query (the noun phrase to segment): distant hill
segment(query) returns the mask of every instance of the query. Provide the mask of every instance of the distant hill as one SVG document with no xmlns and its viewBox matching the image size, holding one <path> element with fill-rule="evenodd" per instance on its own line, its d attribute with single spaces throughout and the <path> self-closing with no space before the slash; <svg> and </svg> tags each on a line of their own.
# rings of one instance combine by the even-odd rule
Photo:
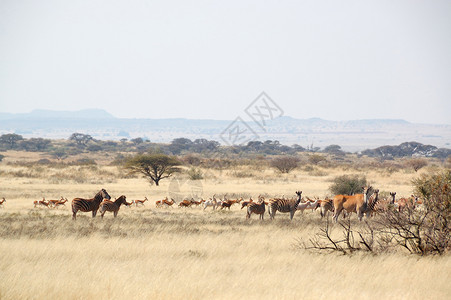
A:
<svg viewBox="0 0 451 300">
<path fill-rule="evenodd" d="M 62 111 L 36 110 L 26 114 L 14 114 L 0 113 L 0 134 L 9 133 L 17 133 L 27 138 L 32 137 L 57 138 L 67 139 L 72 133 L 77 132 L 88 134 L 98 139 L 109 140 L 118 140 L 122 138 L 135 138 L 140 137 L 148 139 L 154 142 L 169 142 L 176 138 L 184 137 L 194 140 L 200 138 L 217 141 L 224 143 L 221 136 L 233 121 L 229 120 L 202 120 L 178 118 L 174 119 L 134 119 L 116 118 L 104 110 L 98 109 L 89 109 L 78 111 Z M 318 118 L 298 119 L 287 116 L 283 116 L 266 123 L 264 129 L 251 121 L 245 123 L 254 131 L 252 139 L 263 141 L 268 140 L 277 140 L 286 145 L 298 144 L 304 147 L 325 147 L 332 144 L 340 145 L 343 150 L 355 152 L 387 145 L 397 145 L 409 141 L 414 141 L 428 145 L 433 145 L 439 148 L 451 148 L 451 125 L 416 124 L 397 119 L 375 119 L 365 120 L 331 121 Z"/>
</svg>

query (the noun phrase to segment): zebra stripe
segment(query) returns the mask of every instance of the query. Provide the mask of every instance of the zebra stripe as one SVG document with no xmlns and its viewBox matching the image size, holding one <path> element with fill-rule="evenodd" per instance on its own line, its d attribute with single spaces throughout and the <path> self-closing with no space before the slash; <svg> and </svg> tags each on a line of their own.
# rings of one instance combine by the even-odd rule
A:
<svg viewBox="0 0 451 300">
<path fill-rule="evenodd" d="M 290 213 L 290 219 L 291 221 L 293 217 L 301 200 L 301 197 L 302 191 L 298 191 L 295 193 L 299 196 L 297 200 L 289 199 L 291 200 L 285 199 L 271 199 L 269 204 L 270 210 L 269 209 L 270 219 L 274 219 L 275 214 L 277 210 L 278 211 L 282 213 Z"/>
<path fill-rule="evenodd" d="M 260 219 L 262 220 L 264 219 L 265 207 L 265 203 L 263 200 L 259 203 L 251 202 L 248 203 L 247 208 L 247 213 L 246 218 L 250 218 L 252 213 L 260 215 Z"/>
<path fill-rule="evenodd" d="M 109 201 L 103 201 L 100 205 L 100 211 L 102 219 L 106 211 L 109 211 L 114 213 L 114 217 L 117 217 L 118 212 L 120 208 L 121 204 L 130 205 L 130 204 L 126 202 L 126 197 L 123 195 L 121 196 L 113 202 Z"/>
<path fill-rule="evenodd" d="M 72 201 L 72 207 L 73 217 L 74 221 L 76 218 L 76 214 L 78 211 L 87 212 L 92 211 L 92 215 L 93 219 L 95 217 L 100 204 L 101 203 L 103 199 L 111 199 L 111 198 L 105 189 L 101 189 L 92 199 L 74 198 Z"/>
</svg>

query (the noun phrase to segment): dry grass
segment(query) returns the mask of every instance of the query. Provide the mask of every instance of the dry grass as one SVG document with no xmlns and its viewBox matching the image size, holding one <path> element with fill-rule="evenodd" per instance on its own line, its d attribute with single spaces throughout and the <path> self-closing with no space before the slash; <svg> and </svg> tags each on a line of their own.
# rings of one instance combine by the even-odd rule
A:
<svg viewBox="0 0 451 300">
<path fill-rule="evenodd" d="M 155 209 L 154 202 L 172 193 L 180 197 L 189 196 L 196 192 L 207 198 L 213 194 L 290 196 L 300 188 L 306 196 L 326 196 L 331 178 L 344 173 L 341 169 L 316 168 L 328 175 L 312 176 L 301 170 L 282 175 L 266 169 L 256 171 L 245 168 L 215 172 L 202 181 L 190 182 L 180 175 L 178 181 L 165 180 L 160 187 L 150 186 L 145 180 L 137 178 L 119 178 L 120 171 L 113 167 L 101 167 L 84 172 L 85 179 L 79 183 L 70 176 L 54 182 L 50 177 L 56 170 L 45 167 L 35 177 L 19 177 L 6 173 L 17 171 L 17 167 L 0 164 L 2 196 L 8 200 L 0 211 L 0 299 L 197 299 L 207 298 L 228 299 L 292 299 L 296 298 L 369 299 L 447 299 L 451 291 L 450 280 L 451 256 L 419 258 L 400 252 L 376 256 L 357 254 L 351 257 L 334 254 L 325 255 L 297 249 L 295 245 L 298 238 L 307 238 L 317 230 L 322 222 L 317 213 L 297 214 L 291 223 L 287 215 L 276 214 L 276 220 L 270 222 L 267 213 L 263 222 L 256 219 L 246 220 L 244 211 L 235 206 L 231 211 L 204 211 L 200 208 L 184 209 Z M 91 219 L 89 214 L 81 213 L 76 222 L 72 222 L 69 207 L 55 210 L 33 208 L 33 200 L 58 198 L 91 197 L 103 186 L 115 198 L 124 193 L 129 201 L 147 196 L 150 201 L 142 208 L 121 208 L 118 218 L 114 219 L 111 214 Z M 369 170 L 364 173 L 374 186 L 382 190 L 397 191 L 399 195 L 409 195 L 411 191 L 410 180 L 419 174 L 396 172 L 388 175 Z M 238 178 L 232 172 L 251 172 L 252 177 Z M 101 178 L 102 173 L 110 175 Z"/>
</svg>

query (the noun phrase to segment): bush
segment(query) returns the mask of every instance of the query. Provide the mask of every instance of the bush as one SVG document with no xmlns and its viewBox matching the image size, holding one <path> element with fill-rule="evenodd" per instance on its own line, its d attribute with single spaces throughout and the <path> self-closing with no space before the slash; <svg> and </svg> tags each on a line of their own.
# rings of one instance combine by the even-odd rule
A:
<svg viewBox="0 0 451 300">
<path fill-rule="evenodd" d="M 292 156 L 284 156 L 286 157 L 281 157 L 273 159 L 270 163 L 270 166 L 277 169 L 278 170 L 282 173 L 288 173 L 299 166 L 299 158 Z"/>
<path fill-rule="evenodd" d="M 333 179 L 333 184 L 328 188 L 332 193 L 336 195 L 340 194 L 347 195 L 352 195 L 358 193 L 363 193 L 363 187 L 367 185 L 367 181 L 365 176 L 353 175 L 343 175 L 337 177 Z"/>
<path fill-rule="evenodd" d="M 202 171 L 196 168 L 192 167 L 187 172 L 188 175 L 191 180 L 199 180 L 203 179 Z"/>
<path fill-rule="evenodd" d="M 420 169 L 428 165 L 428 163 L 425 159 L 419 158 L 414 158 L 416 159 L 411 159 L 406 162 L 406 166 L 411 168 L 416 172 Z"/>
</svg>

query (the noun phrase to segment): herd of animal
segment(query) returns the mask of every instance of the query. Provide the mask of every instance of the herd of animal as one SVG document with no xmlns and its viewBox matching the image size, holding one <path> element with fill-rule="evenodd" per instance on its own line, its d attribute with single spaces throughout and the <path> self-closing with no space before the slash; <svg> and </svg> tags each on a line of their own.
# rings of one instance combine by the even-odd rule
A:
<svg viewBox="0 0 451 300">
<path fill-rule="evenodd" d="M 229 209 L 235 205 L 241 205 L 241 209 L 246 208 L 246 218 L 250 218 L 252 214 L 257 214 L 262 221 L 267 210 L 271 220 L 274 219 L 276 212 L 285 213 L 289 213 L 292 220 L 296 211 L 314 210 L 319 209 L 321 217 L 326 216 L 329 212 L 333 213 L 333 219 L 336 223 L 341 213 L 345 216 L 352 213 L 356 213 L 360 221 L 364 216 L 369 217 L 376 213 L 386 211 L 391 208 L 400 211 L 420 205 L 423 202 L 413 195 L 408 198 L 404 198 L 396 199 L 396 192 L 390 192 L 390 197 L 386 199 L 379 199 L 379 190 L 371 187 L 363 187 L 363 194 L 347 195 L 337 195 L 330 199 L 311 199 L 307 197 L 305 201 L 302 197 L 302 191 L 296 191 L 296 197 L 288 199 L 286 198 L 271 198 L 267 200 L 260 195 L 255 202 L 251 197 L 248 201 L 242 198 L 236 199 L 227 199 L 224 195 L 223 199 L 218 199 L 215 195 L 207 200 L 202 199 L 197 201 L 194 199 L 189 200 L 185 199 L 177 203 L 174 199 L 165 198 L 155 202 L 156 208 L 174 207 L 172 206 L 185 207 L 202 206 L 204 211 L 210 207 L 214 210 L 219 209 Z M 74 198 L 71 203 L 72 214 L 74 221 L 78 212 L 91 212 L 94 218 L 99 210 L 102 218 L 106 212 L 112 212 L 115 218 L 122 204 L 129 206 L 144 206 L 145 201 L 149 201 L 146 196 L 143 200 L 133 200 L 127 203 L 126 196 L 123 195 L 113 201 L 105 189 L 101 189 L 94 197 L 89 199 L 81 198 Z M 67 199 L 62 197 L 58 200 L 41 200 L 33 202 L 35 208 L 39 207 L 56 208 L 66 205 Z M 3 198 L 0 202 L 0 208 L 7 201 Z"/>
</svg>

